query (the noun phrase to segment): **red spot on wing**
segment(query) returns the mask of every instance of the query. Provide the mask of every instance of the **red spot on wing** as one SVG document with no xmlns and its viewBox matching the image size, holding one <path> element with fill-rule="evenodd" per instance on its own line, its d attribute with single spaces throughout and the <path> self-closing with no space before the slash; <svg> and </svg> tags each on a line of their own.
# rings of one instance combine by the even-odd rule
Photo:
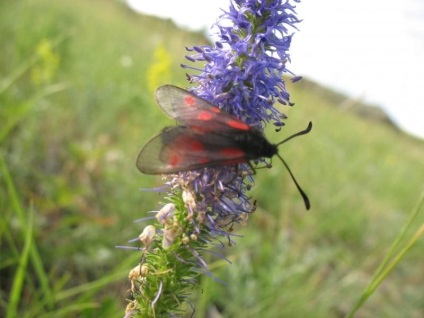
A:
<svg viewBox="0 0 424 318">
<path fill-rule="evenodd" d="M 184 104 L 187 106 L 194 106 L 196 103 L 196 99 L 192 96 L 190 95 L 186 95 L 184 98 Z"/>
<path fill-rule="evenodd" d="M 193 151 L 203 151 L 204 149 L 204 148 L 203 144 L 199 141 L 192 139 L 193 140 L 189 140 L 188 144 L 183 146 L 185 146 L 189 149 Z"/>
<path fill-rule="evenodd" d="M 246 153 L 242 150 L 237 148 L 223 148 L 219 150 L 219 151 L 222 156 L 226 158 L 244 158 L 245 154 Z M 244 161 L 243 159 L 242 161 Z"/>
<path fill-rule="evenodd" d="M 169 157 L 169 159 L 168 164 L 172 166 L 173 167 L 177 166 L 180 163 L 181 159 L 179 155 L 175 154 L 174 154 Z"/>
<path fill-rule="evenodd" d="M 175 139 L 173 143 L 168 146 L 167 152 L 170 153 L 167 159 L 167 163 L 172 167 L 177 167 L 184 163 L 185 157 L 185 152 L 202 152 L 204 149 L 204 145 L 200 141 L 190 138 L 186 136 L 182 136 L 179 138 Z M 199 160 L 199 163 L 203 163 L 202 160 Z M 205 160 L 210 161 L 206 158 Z"/>
<path fill-rule="evenodd" d="M 219 108 L 215 107 L 211 107 L 211 111 L 216 113 L 220 113 L 221 111 Z"/>
<path fill-rule="evenodd" d="M 215 117 L 211 112 L 207 111 L 203 111 L 199 112 L 198 116 L 197 116 L 199 120 L 205 121 L 209 121 L 210 120 L 214 117 Z"/>
<path fill-rule="evenodd" d="M 233 165 L 241 163 L 246 162 L 245 156 L 245 152 L 243 150 L 236 148 L 223 148 L 218 152 L 227 160 L 222 161 L 223 166 L 224 165 Z"/>
<path fill-rule="evenodd" d="M 246 131 L 250 130 L 250 126 L 243 122 L 239 120 L 234 119 L 232 120 L 227 121 L 227 125 L 231 126 L 233 128 L 240 130 Z"/>
</svg>

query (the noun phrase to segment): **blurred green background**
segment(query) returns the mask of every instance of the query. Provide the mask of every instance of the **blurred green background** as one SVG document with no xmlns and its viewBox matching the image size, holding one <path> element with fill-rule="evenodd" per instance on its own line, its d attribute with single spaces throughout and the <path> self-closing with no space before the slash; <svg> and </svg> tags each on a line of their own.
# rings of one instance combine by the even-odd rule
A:
<svg viewBox="0 0 424 318">
<path fill-rule="evenodd" d="M 133 221 L 158 208 L 163 196 L 138 189 L 162 185 L 161 177 L 143 176 L 135 168 L 135 158 L 139 149 L 150 137 L 172 121 L 164 116 L 154 102 L 153 91 L 157 86 L 168 83 L 186 87 L 185 71 L 178 66 L 185 61 L 185 46 L 207 44 L 204 35 L 177 29 L 172 22 L 132 13 L 122 2 L 109 0 L 4 1 L 0 3 L 1 54 L 0 59 L 0 293 L 0 316 L 41 317 L 108 317 L 123 316 L 130 285 L 127 278 L 129 270 L 137 264 L 140 254 L 113 248 L 139 235 L 144 225 Z M 378 110 L 360 104 L 307 80 L 288 86 L 296 107 L 282 110 L 289 116 L 286 127 L 280 132 L 268 131 L 268 139 L 274 143 L 304 128 L 310 119 L 315 124 L 312 133 L 283 145 L 280 151 L 311 200 L 313 209 L 305 211 L 301 198 L 283 165 L 274 160 L 274 169 L 258 171 L 252 197 L 258 201 L 258 210 L 251 217 L 248 227 L 236 229 L 245 237 L 237 239 L 237 245 L 224 250 L 232 265 L 215 258 L 208 258 L 213 273 L 229 285 L 224 286 L 207 277 L 202 278 L 200 291 L 193 296 L 196 317 L 342 317 L 354 304 L 424 189 L 424 142 L 400 133 Z M 357 317 L 424 317 L 424 280 L 423 243 L 421 239 L 361 310 Z"/>
</svg>

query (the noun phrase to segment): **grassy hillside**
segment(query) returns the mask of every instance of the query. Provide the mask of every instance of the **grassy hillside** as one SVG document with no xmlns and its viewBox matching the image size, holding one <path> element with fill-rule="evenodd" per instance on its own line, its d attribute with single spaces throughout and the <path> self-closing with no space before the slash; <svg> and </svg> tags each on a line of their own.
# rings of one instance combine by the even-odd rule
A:
<svg viewBox="0 0 424 318">
<path fill-rule="evenodd" d="M 176 29 L 172 22 L 135 14 L 119 2 L 102 0 L 47 1 L 47 0 L 0 2 L 0 35 L 3 40 L 0 62 L 0 228 L 1 248 L 0 271 L 0 316 L 17 308 L 19 314 L 29 317 L 65 317 L 122 316 L 130 286 L 127 277 L 129 270 L 138 263 L 138 254 L 113 248 L 140 234 L 143 226 L 132 221 L 159 207 L 160 196 L 138 189 L 161 185 L 160 178 L 138 174 L 134 163 L 138 150 L 152 135 L 171 123 L 154 103 L 152 89 L 167 82 L 186 87 L 185 72 L 178 66 L 184 62 L 185 46 L 205 44 L 203 36 Z M 211 268 L 217 276 L 229 283 L 225 287 L 207 277 L 202 280 L 202 292 L 193 301 L 198 317 L 249 317 L 342 317 L 354 304 L 424 189 L 424 142 L 408 137 L 384 122 L 343 107 L 343 97 L 304 80 L 289 87 L 296 105 L 288 110 L 287 126 L 279 133 L 269 129 L 267 135 L 271 141 L 276 142 L 306 127 L 308 121 L 313 121 L 314 127 L 310 134 L 283 145 L 280 152 L 311 199 L 312 209 L 307 212 L 287 172 L 276 159 L 272 170 L 258 170 L 252 196 L 258 200 L 258 208 L 247 227 L 237 230 L 245 236 L 223 252 L 233 261 L 232 265 L 210 258 Z M 357 317 L 420 317 L 424 312 L 423 285 L 424 270 L 422 253 L 424 243 L 420 240 L 359 313 Z"/>
</svg>

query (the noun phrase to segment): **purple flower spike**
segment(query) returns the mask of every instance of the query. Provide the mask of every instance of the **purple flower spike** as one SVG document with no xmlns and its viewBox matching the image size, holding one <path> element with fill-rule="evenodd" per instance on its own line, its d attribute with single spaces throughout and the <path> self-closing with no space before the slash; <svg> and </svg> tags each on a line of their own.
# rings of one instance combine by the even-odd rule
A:
<svg viewBox="0 0 424 318">
<path fill-rule="evenodd" d="M 166 176 L 168 193 L 167 202 L 157 213 L 155 227 L 149 225 L 139 238 L 143 247 L 140 265 L 130 273 L 131 290 L 135 298 L 128 309 L 132 313 L 136 312 L 141 317 L 151 316 L 166 317 L 178 315 L 180 303 L 187 301 L 187 291 L 197 284 L 198 274 L 205 274 L 219 281 L 208 269 L 202 254 L 213 244 L 224 246 L 224 241 L 230 245 L 236 244 L 232 238 L 238 235 L 232 234 L 234 224 L 244 224 L 256 208 L 256 201 L 252 202 L 247 194 L 254 184 L 251 163 L 240 160 L 236 164 L 220 165 L 224 160 L 215 165 L 207 165 L 200 169 L 180 172 Z M 190 53 L 186 57 L 189 62 L 198 63 L 194 66 L 180 65 L 185 69 L 197 74 L 187 74 L 188 81 L 195 85 L 190 91 L 243 121 L 242 125 L 257 132 L 255 129 L 263 130 L 266 124 L 272 123 L 277 130 L 281 129 L 287 116 L 274 106 L 276 102 L 289 106 L 293 106 L 282 75 L 289 75 L 293 82 L 301 79 L 286 68 L 290 59 L 289 50 L 295 25 L 300 22 L 290 1 L 274 0 L 232 0 L 228 10 L 223 13 L 215 25 L 218 39 L 213 46 L 195 46 L 186 49 Z M 166 155 L 162 150 L 163 143 L 156 143 L 157 157 Z M 213 124 L 211 128 L 202 132 L 205 136 L 214 129 Z M 155 162 L 142 167 L 149 173 L 149 169 Z M 225 138 L 238 138 L 221 132 Z M 306 202 L 305 195 L 292 176 Z M 270 166 L 264 159 L 258 161 Z M 305 134 L 309 129 L 295 135 Z M 249 144 L 255 151 L 258 147 Z M 165 172 L 181 171 L 176 169 Z M 183 156 L 176 159 L 187 159 Z M 214 155 L 222 154 L 218 151 Z"/>
</svg>

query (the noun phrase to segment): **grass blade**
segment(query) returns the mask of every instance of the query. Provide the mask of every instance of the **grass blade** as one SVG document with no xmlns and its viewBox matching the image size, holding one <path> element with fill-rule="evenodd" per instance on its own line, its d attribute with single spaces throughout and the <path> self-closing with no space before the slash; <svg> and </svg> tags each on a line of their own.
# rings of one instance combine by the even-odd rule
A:
<svg viewBox="0 0 424 318">
<path fill-rule="evenodd" d="M 32 209 L 31 209 L 28 216 L 24 247 L 22 251 L 17 270 L 16 270 L 12 285 L 9 303 L 8 304 L 6 313 L 6 317 L 16 317 L 17 315 L 20 297 L 21 295 L 26 273 L 27 269 L 29 256 L 31 247 L 33 243 L 33 231 L 34 213 Z"/>
<path fill-rule="evenodd" d="M 403 258 L 405 255 L 415 243 L 424 233 L 424 224 L 422 224 L 412 237 L 400 250 L 396 255 L 395 252 L 399 245 L 403 241 L 408 230 L 412 225 L 424 203 L 424 192 L 423 192 L 416 206 L 412 211 L 407 221 L 404 225 L 382 262 L 375 272 L 369 284 L 358 301 L 346 317 L 349 318 L 354 317 L 354 315 L 384 280 L 388 275 Z"/>
</svg>

